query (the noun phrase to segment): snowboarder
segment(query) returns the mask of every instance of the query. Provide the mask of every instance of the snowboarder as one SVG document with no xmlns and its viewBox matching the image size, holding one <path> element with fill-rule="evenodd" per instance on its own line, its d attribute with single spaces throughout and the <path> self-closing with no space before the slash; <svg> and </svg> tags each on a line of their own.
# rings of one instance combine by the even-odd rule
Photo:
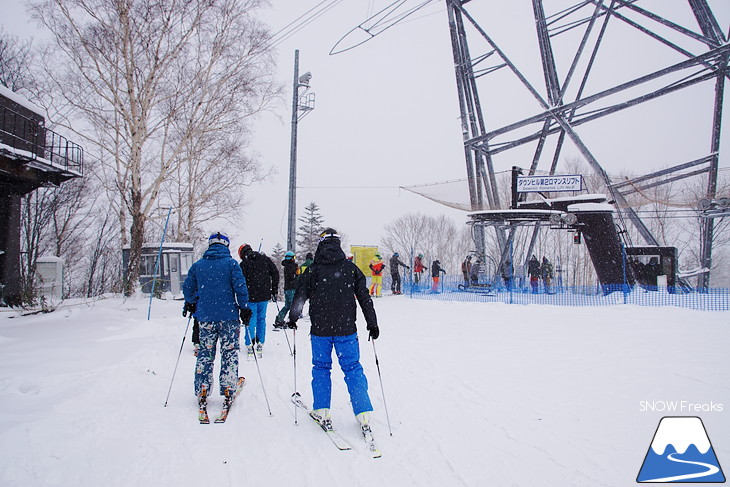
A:
<svg viewBox="0 0 730 487">
<path fill-rule="evenodd" d="M 381 258 L 381 256 L 378 251 L 370 262 L 369 267 L 371 270 L 371 284 L 369 292 L 370 296 L 381 297 L 382 285 L 382 275 L 385 265 Z"/>
<path fill-rule="evenodd" d="M 419 254 L 414 260 L 413 270 L 414 272 L 414 281 L 417 285 L 420 281 L 420 276 L 423 271 L 426 270 L 426 266 L 424 265 L 422 260 L 423 258 L 423 254 Z"/>
<path fill-rule="evenodd" d="M 439 292 L 438 289 L 440 278 L 442 273 L 445 274 L 446 272 L 441 266 L 439 260 L 434 260 L 432 264 L 431 270 L 432 282 L 432 292 L 437 293 Z"/>
<path fill-rule="evenodd" d="M 391 289 L 392 293 L 397 295 L 402 294 L 401 289 L 401 277 L 399 273 L 399 265 L 406 269 L 410 269 L 410 267 L 403 263 L 399 258 L 399 253 L 395 252 L 391 258 L 389 262 L 391 275 Z"/>
<path fill-rule="evenodd" d="M 291 251 L 287 251 L 284 258 L 281 263 L 283 271 L 285 303 L 277 315 L 274 325 L 275 328 L 283 328 L 285 325 L 285 318 L 290 309 L 296 289 L 299 272 L 299 267 L 295 259 L 295 254 Z"/>
<path fill-rule="evenodd" d="M 365 435 L 370 434 L 369 418 L 373 408 L 368 393 L 368 383 L 361 364 L 356 324 L 356 299 L 366 320 L 370 338 L 377 339 L 379 335 L 376 313 L 366 285 L 366 277 L 356 265 L 346 259 L 340 245 L 340 237 L 334 229 L 328 228 L 321 234 L 313 264 L 300 277 L 289 318 L 288 327 L 295 328 L 306 300 L 310 301 L 309 309 L 311 321 L 310 337 L 312 350 L 312 381 L 313 403 L 312 417 L 320 423 L 330 421 L 332 349 L 334 347 L 348 390 L 353 411 Z"/>
<path fill-rule="evenodd" d="M 239 247 L 240 266 L 247 283 L 250 301 L 249 306 L 253 313 L 250 326 L 245 335 L 245 343 L 247 347 L 247 358 L 252 360 L 255 346 L 258 358 L 262 358 L 262 350 L 265 342 L 266 328 L 266 313 L 269 299 L 275 301 L 278 289 L 279 273 L 273 261 L 266 255 L 252 250 L 251 245 L 245 244 Z"/>
<path fill-rule="evenodd" d="M 528 262 L 528 274 L 530 278 L 531 293 L 538 293 L 539 284 L 539 280 L 541 276 L 541 270 L 540 263 L 535 255 L 533 255 Z"/>
<path fill-rule="evenodd" d="M 251 318 L 251 311 L 248 307 L 248 292 L 245 279 L 240 268 L 230 254 L 228 237 L 223 232 L 216 232 L 209 236 L 209 246 L 203 257 L 191 266 L 182 287 L 185 302 L 183 310 L 183 316 L 190 314 L 199 320 L 200 332 L 200 344 L 195 371 L 194 389 L 202 410 L 213 384 L 213 370 L 217 341 L 221 344 L 221 364 L 219 380 L 220 394 L 226 397 L 227 402 L 234 396 L 237 387 L 240 327 L 239 318 L 246 326 Z"/>
</svg>

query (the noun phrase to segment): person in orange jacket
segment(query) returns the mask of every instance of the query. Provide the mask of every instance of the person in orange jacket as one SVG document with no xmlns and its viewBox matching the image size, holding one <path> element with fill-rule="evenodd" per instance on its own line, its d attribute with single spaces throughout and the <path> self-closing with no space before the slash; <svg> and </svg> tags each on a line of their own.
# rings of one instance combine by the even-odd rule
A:
<svg viewBox="0 0 730 487">
<path fill-rule="evenodd" d="M 376 253 L 374 258 L 370 261 L 369 267 L 372 271 L 371 284 L 369 294 L 376 297 L 381 297 L 382 285 L 382 274 L 384 270 L 385 266 L 384 262 L 383 262 L 379 253 Z"/>
</svg>

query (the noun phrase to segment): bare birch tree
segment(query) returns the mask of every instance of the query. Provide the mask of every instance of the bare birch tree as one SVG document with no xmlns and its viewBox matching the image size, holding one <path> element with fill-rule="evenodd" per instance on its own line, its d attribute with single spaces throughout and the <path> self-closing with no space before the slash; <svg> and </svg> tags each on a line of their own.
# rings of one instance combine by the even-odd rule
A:
<svg viewBox="0 0 730 487">
<path fill-rule="evenodd" d="M 17 91 L 29 88 L 31 79 L 30 68 L 34 55 L 32 48 L 32 41 L 28 40 L 20 40 L 18 37 L 8 33 L 0 26 L 0 83 L 13 91 Z"/>
<path fill-rule="evenodd" d="M 154 0 L 34 0 L 30 2 L 34 17 L 51 31 L 55 41 L 46 53 L 46 77 L 57 88 L 56 111 L 82 118 L 89 126 L 78 132 L 99 149 L 108 185 L 114 188 L 118 197 L 118 214 L 123 245 L 130 244 L 130 255 L 125 293 L 131 294 L 137 286 L 140 258 L 146 223 L 158 206 L 163 184 L 178 171 L 182 162 L 201 157 L 199 150 L 190 150 L 192 140 L 225 131 L 234 136 L 242 126 L 236 119 L 246 119 L 267 105 L 275 91 L 270 80 L 272 64 L 268 32 L 253 16 L 264 0 L 172 0 L 161 2 Z M 72 130 L 71 123 L 60 121 Z"/>
</svg>

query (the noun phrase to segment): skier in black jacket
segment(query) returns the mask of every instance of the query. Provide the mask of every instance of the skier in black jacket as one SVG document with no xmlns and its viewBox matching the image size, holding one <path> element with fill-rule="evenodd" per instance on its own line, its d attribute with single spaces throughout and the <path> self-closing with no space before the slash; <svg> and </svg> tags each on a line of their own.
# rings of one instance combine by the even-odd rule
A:
<svg viewBox="0 0 730 487">
<path fill-rule="evenodd" d="M 291 251 L 287 251 L 284 258 L 281 263 L 283 270 L 284 283 L 285 303 L 277 315 L 274 325 L 275 328 L 281 328 L 285 327 L 285 322 L 284 320 L 291 307 L 296 289 L 299 275 L 299 267 L 295 259 L 295 254 Z"/>
<path fill-rule="evenodd" d="M 399 271 L 399 266 L 401 266 L 405 269 L 410 269 L 410 267 L 403 263 L 399 258 L 399 253 L 395 252 L 391 258 L 389 262 L 391 275 L 391 289 L 392 293 L 397 295 L 402 294 L 401 289 L 401 277 Z"/>
<path fill-rule="evenodd" d="M 257 357 L 262 358 L 262 348 L 265 341 L 266 327 L 266 312 L 269 299 L 276 300 L 276 295 L 278 290 L 279 276 L 278 270 L 272 260 L 264 254 L 254 251 L 247 243 L 239 247 L 240 266 L 247 283 L 249 294 L 249 307 L 253 312 L 249 327 L 244 335 L 249 360 L 253 358 L 255 342 Z"/>
<path fill-rule="evenodd" d="M 360 355 L 356 324 L 356 299 L 361 307 L 371 339 L 377 339 L 379 335 L 376 313 L 362 271 L 352 262 L 347 260 L 340 246 L 340 239 L 335 230 L 328 227 L 320 236 L 320 241 L 316 251 L 313 264 L 300 277 L 289 318 L 289 327 L 296 328 L 296 321 L 300 318 L 305 301 L 310 300 L 309 311 L 311 322 L 310 336 L 312 349 L 312 385 L 314 401 L 313 412 L 317 421 L 328 421 L 330 416 L 332 351 L 334 346 L 347 385 L 354 414 L 360 423 L 364 433 L 370 431 L 369 418 L 372 408 L 368 393 L 368 383 L 359 360 Z"/>
</svg>

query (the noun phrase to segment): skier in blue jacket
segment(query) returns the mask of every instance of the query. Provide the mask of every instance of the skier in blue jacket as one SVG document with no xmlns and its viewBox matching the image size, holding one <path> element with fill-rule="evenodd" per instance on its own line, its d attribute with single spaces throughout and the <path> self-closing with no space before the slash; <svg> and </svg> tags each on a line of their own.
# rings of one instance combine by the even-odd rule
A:
<svg viewBox="0 0 730 487">
<path fill-rule="evenodd" d="M 220 341 L 221 353 L 221 364 L 219 380 L 220 394 L 228 398 L 235 394 L 238 378 L 239 345 L 240 327 L 239 319 L 247 326 L 251 316 L 251 310 L 247 307 L 248 293 L 246 283 L 238 263 L 231 256 L 229 249 L 229 239 L 224 233 L 215 232 L 208 239 L 209 247 L 202 257 L 191 266 L 182 287 L 185 300 L 182 316 L 194 315 L 200 323 L 200 349 L 197 356 L 194 385 L 195 393 L 203 406 L 213 384 L 213 368 L 216 351 L 216 344 Z"/>
</svg>

